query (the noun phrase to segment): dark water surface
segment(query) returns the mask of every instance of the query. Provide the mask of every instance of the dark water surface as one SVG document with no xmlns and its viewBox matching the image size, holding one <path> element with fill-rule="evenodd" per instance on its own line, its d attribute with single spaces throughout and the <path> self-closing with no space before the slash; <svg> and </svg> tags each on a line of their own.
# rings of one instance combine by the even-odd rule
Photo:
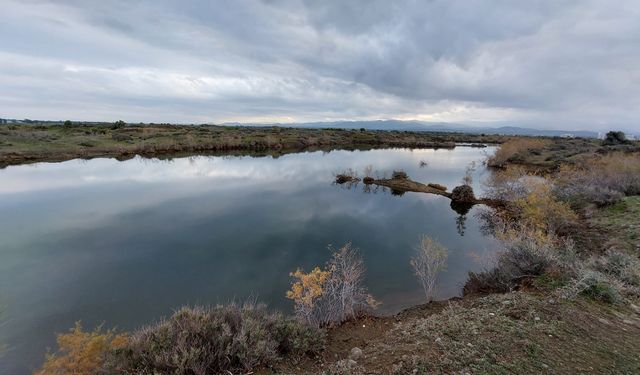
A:
<svg viewBox="0 0 640 375">
<path fill-rule="evenodd" d="M 388 313 L 422 302 L 423 295 L 408 263 L 421 234 L 428 234 L 450 248 L 447 269 L 439 279 L 439 299 L 458 295 L 468 271 L 482 268 L 477 259 L 492 249 L 494 240 L 481 235 L 474 207 L 462 221 L 445 197 L 416 193 L 395 196 L 387 192 L 364 193 L 361 185 L 353 189 L 332 185 L 333 173 L 349 167 L 361 172 L 368 164 L 383 173 L 402 168 L 416 181 L 441 183 L 451 188 L 459 183 L 469 162 L 480 162 L 491 149 L 458 147 L 454 150 L 406 150 L 340 151 L 291 154 L 279 157 L 196 157 L 161 161 L 137 158 L 122 162 L 106 159 L 9 167 L 0 172 L 0 344 L 6 345 L 0 364 L 0 374 L 27 374 L 41 363 L 47 347 L 55 346 L 54 333 L 65 331 L 80 319 L 88 329 L 104 322 L 106 326 L 129 330 L 152 321 L 185 304 L 211 304 L 254 297 L 278 309 L 290 312 L 291 304 L 284 296 L 290 282 L 289 271 L 323 264 L 329 257 L 328 244 L 339 246 L 350 240 L 362 251 L 367 269 L 366 282 L 372 294 L 383 303 L 380 311 Z M 474 174 L 476 193 L 486 172 L 480 165 Z M 420 168 L 421 159 L 429 164 Z"/>
</svg>

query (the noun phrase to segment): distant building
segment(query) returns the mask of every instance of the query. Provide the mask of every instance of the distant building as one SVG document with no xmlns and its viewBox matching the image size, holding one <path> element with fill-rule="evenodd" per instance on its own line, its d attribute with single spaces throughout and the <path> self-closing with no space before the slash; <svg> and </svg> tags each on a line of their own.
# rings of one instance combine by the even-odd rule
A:
<svg viewBox="0 0 640 375">
<path fill-rule="evenodd" d="M 560 137 L 565 138 L 573 138 L 575 137 L 574 134 L 568 133 L 563 133 L 565 134 L 561 134 Z"/>
</svg>

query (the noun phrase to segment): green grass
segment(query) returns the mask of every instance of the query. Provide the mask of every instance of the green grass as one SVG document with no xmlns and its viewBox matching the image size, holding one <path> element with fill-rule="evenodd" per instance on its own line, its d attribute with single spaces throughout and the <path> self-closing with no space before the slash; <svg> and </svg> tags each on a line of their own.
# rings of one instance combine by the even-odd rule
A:
<svg viewBox="0 0 640 375">
<path fill-rule="evenodd" d="M 621 201 L 613 205 L 597 211 L 591 219 L 590 222 L 602 231 L 610 236 L 609 245 L 617 247 L 637 255 L 640 254 L 640 196 L 626 197 Z"/>
</svg>

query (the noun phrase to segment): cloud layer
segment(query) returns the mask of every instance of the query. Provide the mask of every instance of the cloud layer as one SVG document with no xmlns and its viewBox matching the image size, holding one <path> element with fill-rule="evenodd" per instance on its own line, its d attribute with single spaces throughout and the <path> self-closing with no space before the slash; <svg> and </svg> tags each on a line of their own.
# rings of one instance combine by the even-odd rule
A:
<svg viewBox="0 0 640 375">
<path fill-rule="evenodd" d="M 630 130 L 640 128 L 640 4 L 634 0 L 534 1 L 527 2 L 475 0 L 389 1 L 385 0 L 335 1 L 268 0 L 262 1 L 223 0 L 157 1 L 5 0 L 0 31 L 0 117 L 55 119 L 151 121 L 160 122 L 277 122 L 388 118 L 471 123 L 488 122 L 530 125 L 545 128 L 604 129 L 615 127 Z"/>
</svg>

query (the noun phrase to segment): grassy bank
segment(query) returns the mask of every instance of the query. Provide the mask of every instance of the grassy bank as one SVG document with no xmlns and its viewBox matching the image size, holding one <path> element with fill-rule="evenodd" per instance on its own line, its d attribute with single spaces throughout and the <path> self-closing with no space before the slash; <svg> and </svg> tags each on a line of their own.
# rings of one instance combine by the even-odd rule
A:
<svg viewBox="0 0 640 375">
<path fill-rule="evenodd" d="M 35 125 L 20 124 L 0 126 L 0 167 L 11 165 L 45 161 L 62 161 L 77 158 L 110 157 L 127 158 L 137 154 L 150 157 L 180 154 L 187 155 L 202 153 L 256 152 L 277 154 L 310 149 L 407 147 L 416 148 L 454 148 L 456 143 L 502 143 L 505 138 L 500 136 L 450 133 L 440 133 L 331 129 L 311 129 L 272 127 L 190 126 L 182 125 L 112 125 L 104 124 L 82 125 Z"/>
</svg>

